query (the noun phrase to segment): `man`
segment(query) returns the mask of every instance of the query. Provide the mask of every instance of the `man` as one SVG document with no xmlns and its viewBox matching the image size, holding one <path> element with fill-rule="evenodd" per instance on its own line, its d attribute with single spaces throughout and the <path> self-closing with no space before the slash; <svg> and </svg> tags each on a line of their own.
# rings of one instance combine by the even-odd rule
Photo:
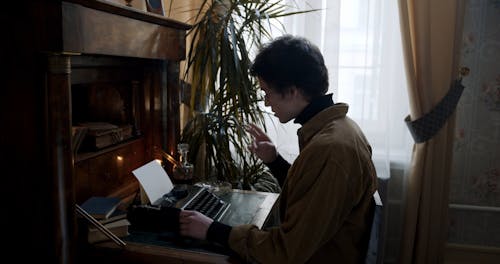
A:
<svg viewBox="0 0 500 264">
<path fill-rule="evenodd" d="M 265 93 L 265 104 L 270 107 L 280 122 L 285 123 L 291 120 L 302 125 L 298 132 L 300 154 L 291 165 L 282 158 L 269 138 L 261 129 L 254 125 L 248 126 L 248 132 L 255 138 L 249 149 L 265 162 L 282 185 L 282 191 L 280 195 L 280 225 L 263 231 L 252 225 L 228 226 L 213 220 L 195 211 L 180 211 L 180 234 L 200 239 L 207 239 L 227 246 L 246 260 L 261 263 L 361 263 L 365 258 L 372 218 L 373 202 L 373 195 L 376 189 L 376 174 L 371 158 L 371 148 L 359 127 L 347 116 L 348 106 L 343 103 L 333 103 L 331 94 L 325 95 L 328 89 L 328 72 L 319 49 L 307 40 L 303 38 L 287 35 L 276 39 L 264 47 L 256 57 L 251 69 L 252 75 L 257 77 L 261 88 Z"/>
</svg>

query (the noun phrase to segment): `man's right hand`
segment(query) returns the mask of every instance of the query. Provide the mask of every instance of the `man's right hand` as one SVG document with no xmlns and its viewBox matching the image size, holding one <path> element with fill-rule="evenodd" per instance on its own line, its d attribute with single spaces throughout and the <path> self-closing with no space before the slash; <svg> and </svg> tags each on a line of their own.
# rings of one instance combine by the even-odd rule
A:
<svg viewBox="0 0 500 264">
<path fill-rule="evenodd" d="M 263 130 L 254 124 L 249 124 L 245 129 L 252 135 L 254 139 L 252 143 L 247 148 L 258 157 L 265 163 L 271 163 L 276 159 L 278 154 L 275 146 L 272 142 L 270 138 L 265 134 Z"/>
</svg>

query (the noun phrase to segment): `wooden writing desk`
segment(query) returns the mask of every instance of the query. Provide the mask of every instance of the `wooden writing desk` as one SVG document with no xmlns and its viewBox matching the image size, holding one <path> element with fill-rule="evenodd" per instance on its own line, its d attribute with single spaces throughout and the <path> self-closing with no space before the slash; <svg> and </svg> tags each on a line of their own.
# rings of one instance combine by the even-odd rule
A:
<svg viewBox="0 0 500 264">
<path fill-rule="evenodd" d="M 180 240 L 172 237 L 167 234 L 141 233 L 137 233 L 131 232 L 131 235 L 123 239 L 128 244 L 122 248 L 112 242 L 106 242 L 93 245 L 91 260 L 100 260 L 109 259 L 106 263 L 218 263 L 242 263 L 239 259 L 220 246 L 205 241 L 185 240 Z M 239 190 L 234 189 L 226 194 L 219 194 L 224 201 L 231 203 L 231 207 L 221 220 L 221 222 L 232 226 L 242 224 L 253 224 L 260 228 L 268 227 L 277 224 L 277 201 L 279 194 L 273 193 Z"/>
</svg>

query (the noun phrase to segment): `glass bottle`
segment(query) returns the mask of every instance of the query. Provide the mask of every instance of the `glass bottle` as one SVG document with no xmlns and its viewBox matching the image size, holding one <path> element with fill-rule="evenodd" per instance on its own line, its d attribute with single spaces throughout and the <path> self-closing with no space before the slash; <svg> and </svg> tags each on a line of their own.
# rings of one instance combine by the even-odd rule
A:
<svg viewBox="0 0 500 264">
<path fill-rule="evenodd" d="M 185 143 L 178 143 L 177 148 L 179 156 L 179 166 L 174 166 L 174 175 L 176 179 L 179 183 L 192 183 L 194 166 L 188 160 L 189 144 Z"/>
</svg>

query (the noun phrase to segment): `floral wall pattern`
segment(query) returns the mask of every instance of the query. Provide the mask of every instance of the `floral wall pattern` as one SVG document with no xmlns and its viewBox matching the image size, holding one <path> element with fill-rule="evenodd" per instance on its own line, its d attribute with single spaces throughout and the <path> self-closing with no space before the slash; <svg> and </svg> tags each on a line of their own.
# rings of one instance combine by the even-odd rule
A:
<svg viewBox="0 0 500 264">
<path fill-rule="evenodd" d="M 457 108 L 456 123 L 456 138 L 454 146 L 452 174 L 450 184 L 450 217 L 449 242 L 453 243 L 494 247 L 500 248 L 500 0 L 466 0 L 462 47 L 460 55 L 460 65 L 470 68 L 470 74 L 462 80 L 465 88 Z"/>
</svg>

